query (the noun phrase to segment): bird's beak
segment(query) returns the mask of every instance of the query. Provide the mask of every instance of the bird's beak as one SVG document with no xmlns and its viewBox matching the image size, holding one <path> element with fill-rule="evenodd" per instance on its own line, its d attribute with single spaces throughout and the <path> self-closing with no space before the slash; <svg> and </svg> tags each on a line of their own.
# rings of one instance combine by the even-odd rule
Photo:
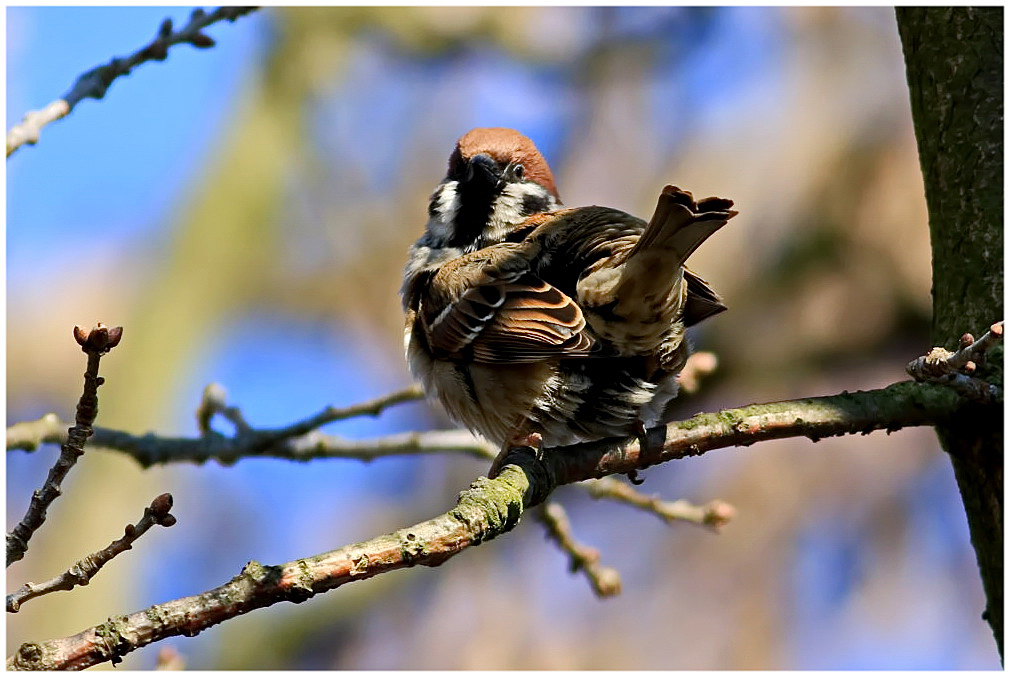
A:
<svg viewBox="0 0 1010 677">
<path fill-rule="evenodd" d="M 502 173 L 497 164 L 489 155 L 481 153 L 473 156 L 468 163 L 466 175 L 464 181 L 465 183 L 478 182 L 493 186 L 495 186 L 501 182 L 502 177 Z"/>
</svg>

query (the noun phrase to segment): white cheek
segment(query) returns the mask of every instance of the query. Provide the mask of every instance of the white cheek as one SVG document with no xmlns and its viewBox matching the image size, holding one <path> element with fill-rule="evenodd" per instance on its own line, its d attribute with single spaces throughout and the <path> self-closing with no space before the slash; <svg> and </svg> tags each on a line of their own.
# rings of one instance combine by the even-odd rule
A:
<svg viewBox="0 0 1010 677">
<path fill-rule="evenodd" d="M 411 343 L 412 337 L 412 323 L 407 323 L 404 330 L 403 342 L 404 348 L 404 352 L 409 358 L 410 354 Z"/>
<path fill-rule="evenodd" d="M 439 220 L 446 224 L 450 224 L 455 218 L 459 210 L 460 202 L 457 192 L 458 181 L 451 181 L 443 184 L 437 201 L 436 208 Z"/>
<path fill-rule="evenodd" d="M 524 199 L 527 195 L 536 194 L 539 190 L 534 186 L 529 184 L 513 183 L 506 186 L 501 195 L 497 200 L 495 213 L 498 214 L 502 221 L 513 223 L 517 223 L 521 221 L 525 218 L 522 214 L 522 207 Z"/>
<path fill-rule="evenodd" d="M 440 185 L 436 192 L 437 198 L 433 194 L 432 198 L 435 202 L 434 213 L 429 219 L 426 229 L 436 242 L 446 242 L 451 240 L 454 235 L 453 223 L 460 208 L 460 201 L 457 191 L 458 182 L 450 181 Z"/>
<path fill-rule="evenodd" d="M 511 183 L 506 186 L 495 202 L 488 228 L 485 234 L 487 240 L 492 242 L 502 240 L 512 228 L 527 218 L 523 211 L 524 199 L 530 196 L 548 198 L 551 210 L 556 209 L 556 204 L 551 196 L 546 195 L 546 190 L 532 183 Z"/>
</svg>

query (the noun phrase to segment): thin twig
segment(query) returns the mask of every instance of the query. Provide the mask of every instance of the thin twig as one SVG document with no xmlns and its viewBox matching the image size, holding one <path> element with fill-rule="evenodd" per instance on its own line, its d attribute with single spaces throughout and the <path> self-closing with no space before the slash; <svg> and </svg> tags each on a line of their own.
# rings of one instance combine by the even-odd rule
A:
<svg viewBox="0 0 1010 677">
<path fill-rule="evenodd" d="M 402 403 L 424 399 L 424 392 L 420 386 L 414 385 L 405 389 L 361 403 L 342 408 L 328 407 L 315 415 L 291 425 L 275 429 L 263 429 L 256 432 L 262 443 L 269 444 L 281 439 L 297 437 L 329 423 L 350 418 L 364 416 L 378 416 L 387 408 Z"/>
<path fill-rule="evenodd" d="M 132 548 L 133 543 L 154 525 L 169 527 L 176 523 L 176 519 L 170 512 L 173 502 L 171 494 L 165 493 L 155 498 L 145 510 L 142 519 L 135 524 L 130 524 L 125 527 L 123 537 L 113 542 L 105 548 L 89 555 L 76 563 L 60 575 L 40 584 L 28 582 L 6 598 L 6 608 L 9 613 L 16 613 L 24 603 L 31 599 L 62 590 L 71 590 L 75 587 L 87 585 L 103 566 L 118 555 Z"/>
<path fill-rule="evenodd" d="M 393 455 L 443 453 L 461 453 L 484 459 L 495 458 L 496 448 L 465 431 L 459 430 L 402 433 L 366 440 L 350 440 L 320 432 L 312 427 L 357 416 L 377 415 L 390 406 L 423 398 L 423 392 L 415 386 L 367 402 L 343 408 L 329 407 L 304 420 L 277 429 L 258 429 L 238 426 L 234 436 L 227 436 L 210 429 L 211 416 L 220 411 L 223 400 L 218 392 L 204 398 L 198 411 L 198 424 L 206 431 L 198 438 L 161 437 L 153 434 L 139 435 L 97 427 L 90 443 L 91 448 L 111 449 L 128 454 L 144 467 L 175 462 L 203 463 L 212 459 L 224 464 L 230 464 L 244 458 L 277 458 L 300 461 L 327 458 L 343 458 L 367 461 Z M 42 443 L 62 443 L 66 435 L 63 423 L 53 414 L 48 414 L 35 421 L 15 423 L 7 429 L 7 450 L 34 451 Z M 241 417 L 239 409 L 225 406 L 233 417 Z"/>
<path fill-rule="evenodd" d="M 144 467 L 180 462 L 203 463 L 213 460 L 227 466 L 246 458 L 273 458 L 305 462 L 317 459 L 350 459 L 368 461 L 389 456 L 446 453 L 460 453 L 482 459 L 493 459 L 498 449 L 464 430 L 451 430 L 401 433 L 361 440 L 353 440 L 313 431 L 299 437 L 275 440 L 270 446 L 254 445 L 255 436 L 228 437 L 215 432 L 201 438 L 182 438 L 162 437 L 154 434 L 136 435 L 126 432 L 96 427 L 88 447 L 125 453 Z M 59 443 L 66 435 L 65 427 L 55 415 L 49 413 L 38 420 L 13 424 L 7 431 L 7 450 L 34 451 L 41 443 Z"/>
<path fill-rule="evenodd" d="M 28 112 L 19 124 L 8 130 L 6 140 L 7 157 L 24 144 L 33 145 L 37 142 L 42 128 L 46 125 L 68 115 L 80 101 L 86 98 L 102 99 L 112 82 L 119 77 L 129 74 L 132 69 L 141 64 L 151 60 L 164 61 L 167 57 L 168 49 L 176 44 L 187 43 L 201 49 L 213 47 L 215 43 L 213 39 L 200 31 L 208 26 L 221 20 L 233 21 L 243 15 L 255 10 L 255 7 L 222 7 L 208 14 L 201 9 L 194 10 L 187 25 L 174 33 L 172 21 L 168 18 L 163 21 L 155 38 L 149 44 L 127 57 L 114 58 L 106 64 L 92 69 L 79 76 L 69 91 L 60 99 L 52 102 L 40 110 Z"/>
<path fill-rule="evenodd" d="M 83 453 L 86 440 L 92 433 L 92 427 L 98 411 L 97 389 L 105 380 L 97 375 L 101 357 L 119 343 L 122 335 L 122 327 L 108 328 L 99 323 L 89 333 L 78 327 L 74 327 L 74 336 L 88 357 L 87 367 L 84 376 L 84 389 L 76 409 L 76 424 L 68 430 L 66 442 L 61 446 L 61 454 L 50 471 L 42 488 L 34 492 L 28 510 L 23 518 L 6 537 L 6 567 L 23 558 L 32 536 L 45 521 L 48 508 L 61 493 L 61 483 Z"/>
<path fill-rule="evenodd" d="M 465 549 L 501 535 L 515 527 L 525 509 L 543 503 L 556 486 L 611 474 L 622 474 L 673 459 L 699 455 L 713 449 L 751 444 L 763 440 L 805 436 L 815 441 L 823 437 L 921 425 L 937 425 L 956 416 L 964 402 L 945 387 L 904 381 L 881 390 L 746 407 L 698 416 L 648 431 L 644 452 L 638 442 L 611 440 L 568 447 L 561 453 L 547 449 L 540 460 L 528 452 L 512 454 L 496 479 L 479 478 L 458 497 L 457 506 L 442 515 L 398 531 L 325 553 L 275 566 L 250 562 L 239 575 L 220 586 L 198 595 L 177 599 L 124 616 L 118 616 L 71 637 L 23 644 L 7 661 L 7 669 L 81 669 L 107 661 L 115 662 L 133 650 L 171 636 L 193 635 L 230 618 L 283 601 L 301 602 L 316 594 L 393 570 L 416 565 L 437 566 Z"/>
<path fill-rule="evenodd" d="M 206 386 L 196 413 L 198 428 L 203 436 L 212 433 L 211 424 L 214 416 L 220 414 L 234 425 L 239 435 L 252 433 L 253 429 L 246 420 L 238 407 L 227 405 L 227 393 L 222 385 L 215 383 L 211 383 Z"/>
<path fill-rule="evenodd" d="M 283 440 L 299 437 L 329 423 L 350 418 L 364 416 L 377 416 L 390 407 L 401 403 L 424 399 L 424 390 L 416 384 L 405 389 L 361 403 L 341 408 L 329 406 L 316 414 L 290 425 L 274 429 L 254 429 L 246 421 L 238 407 L 227 404 L 227 393 L 223 386 L 212 382 L 205 389 L 197 414 L 198 427 L 205 436 L 212 434 L 211 424 L 214 416 L 219 413 L 236 426 L 236 439 L 245 439 L 252 449 L 265 449 Z"/>
<path fill-rule="evenodd" d="M 152 433 L 140 435 L 98 427 L 88 446 L 119 451 L 133 457 L 142 467 L 178 462 L 203 463 L 212 459 L 226 465 L 244 458 L 279 458 L 302 461 L 320 458 L 353 458 L 365 461 L 388 455 L 440 453 L 446 451 L 486 458 L 495 454 L 491 446 L 462 430 L 403 433 L 369 440 L 352 441 L 316 432 L 304 434 L 314 423 L 381 411 L 382 407 L 420 397 L 420 390 L 414 387 L 359 405 L 338 409 L 330 407 L 309 418 L 281 428 L 257 430 L 245 435 L 229 437 L 215 432 L 196 438 L 163 437 Z M 757 429 L 733 428 L 741 444 L 750 444 L 761 439 L 796 436 L 796 424 L 832 424 L 839 434 L 884 428 L 891 430 L 907 425 L 935 424 L 928 411 L 952 407 L 957 403 L 946 398 L 947 388 L 920 387 L 911 381 L 879 390 L 756 405 L 699 416 L 651 430 L 645 457 L 652 459 L 655 450 L 682 436 L 706 438 L 693 432 L 700 429 L 721 434 L 722 430 L 708 422 L 721 424 L 764 417 L 768 421 Z M 34 450 L 42 443 L 60 443 L 66 436 L 64 426 L 50 414 L 35 421 L 13 424 L 7 431 L 7 450 Z M 565 455 L 572 449 L 604 445 L 623 449 L 625 454 L 642 454 L 637 444 L 624 446 L 625 440 L 605 440 L 566 448 Z M 636 468 L 629 460 L 626 470 L 600 471 L 585 477 L 600 477 L 613 473 L 625 473 Z M 910 400 L 917 401 L 913 409 L 908 409 Z"/>
<path fill-rule="evenodd" d="M 596 595 L 602 598 L 618 595 L 621 590 L 621 579 L 618 570 L 600 564 L 600 555 L 597 549 L 581 544 L 574 539 L 570 522 L 563 507 L 555 501 L 546 501 L 537 512 L 537 518 L 546 526 L 548 535 L 570 559 L 569 568 L 572 573 L 582 572 L 590 583 Z"/>
<path fill-rule="evenodd" d="M 653 513 L 668 523 L 676 521 L 685 521 L 705 526 L 717 532 L 735 516 L 735 509 L 729 504 L 718 499 L 712 500 L 702 506 L 695 505 L 685 500 L 665 501 L 654 495 L 650 496 L 641 493 L 631 486 L 612 477 L 608 477 L 584 483 L 592 498 L 616 500 Z"/>
<path fill-rule="evenodd" d="M 960 347 L 955 353 L 940 347 L 935 347 L 928 353 L 910 362 L 906 367 L 906 372 L 918 381 L 931 381 L 946 385 L 968 399 L 983 402 L 994 402 L 1003 399 L 1000 387 L 973 376 L 984 363 L 988 352 L 1002 341 L 1004 328 L 1002 320 L 993 324 L 985 334 L 976 341 L 971 334 L 965 333 L 960 340 Z"/>
</svg>

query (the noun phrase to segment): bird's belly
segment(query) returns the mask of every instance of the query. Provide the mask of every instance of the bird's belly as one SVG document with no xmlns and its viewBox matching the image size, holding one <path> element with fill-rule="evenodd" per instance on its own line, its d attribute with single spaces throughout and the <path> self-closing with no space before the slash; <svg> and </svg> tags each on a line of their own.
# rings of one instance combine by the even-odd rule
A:
<svg viewBox="0 0 1010 677">
<path fill-rule="evenodd" d="M 528 416 L 543 429 L 545 447 L 560 446 L 612 437 L 627 437 L 635 434 L 640 423 L 648 428 L 659 423 L 664 407 L 677 393 L 676 373 L 667 373 L 653 379 L 647 379 L 640 372 L 636 360 L 565 360 Z"/>
<path fill-rule="evenodd" d="M 635 361 L 618 359 L 547 361 L 529 364 L 465 364 L 434 358 L 416 342 L 408 339 L 408 359 L 414 376 L 420 380 L 426 392 L 440 402 L 451 418 L 498 445 L 521 434 L 536 432 L 542 434 L 545 447 L 556 447 L 610 437 L 631 436 L 639 423 L 648 428 L 660 423 L 664 408 L 677 392 L 676 374 L 671 372 L 650 380 L 640 374 Z"/>
</svg>

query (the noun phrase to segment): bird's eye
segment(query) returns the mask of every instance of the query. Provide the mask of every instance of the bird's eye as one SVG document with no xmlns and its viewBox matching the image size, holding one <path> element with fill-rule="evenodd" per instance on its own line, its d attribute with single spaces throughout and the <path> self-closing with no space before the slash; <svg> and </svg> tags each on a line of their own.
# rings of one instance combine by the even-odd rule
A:
<svg viewBox="0 0 1010 677">
<path fill-rule="evenodd" d="M 511 167 L 511 174 L 514 180 L 519 181 L 523 180 L 525 172 L 525 167 L 521 164 L 517 163 Z"/>
</svg>

